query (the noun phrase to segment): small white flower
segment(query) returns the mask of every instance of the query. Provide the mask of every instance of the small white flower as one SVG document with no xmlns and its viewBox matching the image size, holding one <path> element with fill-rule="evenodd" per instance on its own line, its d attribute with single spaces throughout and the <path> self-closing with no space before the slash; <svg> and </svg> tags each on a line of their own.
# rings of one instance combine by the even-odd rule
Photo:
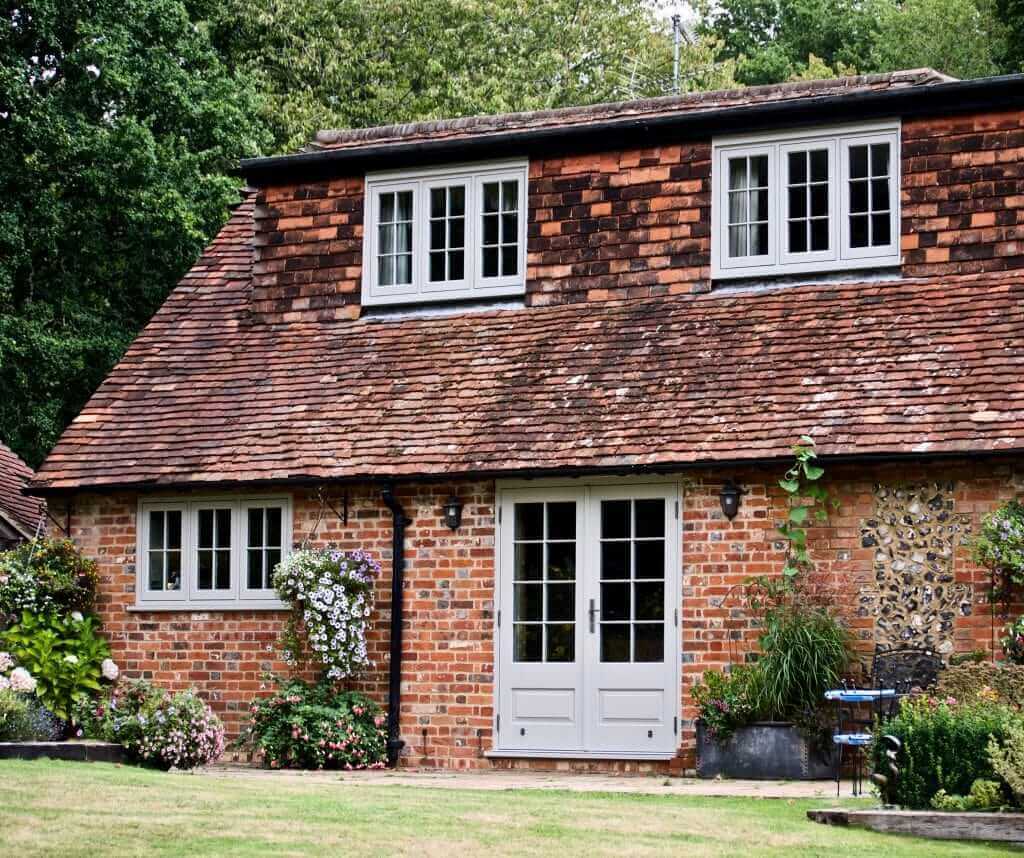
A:
<svg viewBox="0 0 1024 858">
<path fill-rule="evenodd" d="M 101 672 L 104 678 L 111 681 L 117 680 L 119 673 L 119 669 L 115 662 L 112 659 L 108 658 L 101 663 Z"/>
<path fill-rule="evenodd" d="M 64 657 L 64 662 L 71 664 L 77 664 L 79 660 L 78 661 L 78 657 L 72 654 L 69 654 Z"/>
<path fill-rule="evenodd" d="M 84 618 L 82 613 L 78 611 L 74 611 L 71 613 L 71 617 L 74 622 L 82 622 Z"/>
<path fill-rule="evenodd" d="M 14 660 L 8 652 L 0 652 L 0 672 L 5 672 L 14 666 Z"/>
<path fill-rule="evenodd" d="M 10 688 L 19 692 L 30 693 L 36 690 L 36 681 L 26 669 L 19 667 L 12 671 L 9 678 Z"/>
<path fill-rule="evenodd" d="M 5 676 L 0 675 L 0 691 L 6 690 L 6 689 L 10 688 L 10 680 Z"/>
</svg>

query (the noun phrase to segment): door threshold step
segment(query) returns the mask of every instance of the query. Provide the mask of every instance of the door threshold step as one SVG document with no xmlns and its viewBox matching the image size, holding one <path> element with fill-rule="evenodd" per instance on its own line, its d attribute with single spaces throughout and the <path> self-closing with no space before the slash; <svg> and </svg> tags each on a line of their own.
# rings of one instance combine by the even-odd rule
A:
<svg viewBox="0 0 1024 858">
<path fill-rule="evenodd" d="M 539 750 L 491 750 L 484 752 L 484 757 L 490 759 L 548 759 L 571 760 L 604 760 L 627 761 L 671 761 L 677 756 L 676 752 L 652 752 L 648 753 L 624 751 L 620 752 L 608 751 L 561 751 Z"/>
</svg>

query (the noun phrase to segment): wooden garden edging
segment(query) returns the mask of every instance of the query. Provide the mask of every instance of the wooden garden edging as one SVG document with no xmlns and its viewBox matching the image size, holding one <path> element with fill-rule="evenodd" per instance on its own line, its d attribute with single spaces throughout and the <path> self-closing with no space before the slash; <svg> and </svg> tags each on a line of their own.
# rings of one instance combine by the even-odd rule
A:
<svg viewBox="0 0 1024 858">
<path fill-rule="evenodd" d="M 92 740 L 48 741 L 0 742 L 0 759 L 35 759 L 44 758 L 79 761 L 120 763 L 125 760 L 122 745 Z"/>
<path fill-rule="evenodd" d="M 1024 813 L 922 811 L 888 810 L 879 808 L 868 810 L 846 810 L 838 809 L 808 810 L 807 815 L 810 820 L 825 824 L 862 827 L 881 832 L 907 834 L 928 838 L 950 840 L 979 840 L 1024 843 Z"/>
</svg>

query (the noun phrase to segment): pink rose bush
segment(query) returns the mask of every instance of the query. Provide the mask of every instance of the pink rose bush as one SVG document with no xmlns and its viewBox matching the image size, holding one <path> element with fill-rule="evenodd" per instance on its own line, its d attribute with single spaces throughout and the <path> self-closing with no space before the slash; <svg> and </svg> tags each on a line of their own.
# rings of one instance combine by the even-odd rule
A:
<svg viewBox="0 0 1024 858">
<path fill-rule="evenodd" d="M 337 692 L 328 679 L 311 685 L 298 680 L 279 684 L 277 693 L 270 697 L 258 699 L 250 706 L 250 724 L 238 741 L 238 746 L 251 748 L 271 768 L 294 767 L 312 769 L 355 769 L 383 767 L 386 751 L 385 717 L 378 706 L 364 695 L 354 692 Z"/>
</svg>

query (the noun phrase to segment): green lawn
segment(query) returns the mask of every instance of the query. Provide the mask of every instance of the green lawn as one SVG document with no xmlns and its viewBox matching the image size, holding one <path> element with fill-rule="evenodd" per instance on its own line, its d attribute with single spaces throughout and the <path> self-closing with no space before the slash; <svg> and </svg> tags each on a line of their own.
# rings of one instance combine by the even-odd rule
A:
<svg viewBox="0 0 1024 858">
<path fill-rule="evenodd" d="M 250 855 L 259 854 L 434 855 L 457 858 L 473 855 L 572 855 L 801 856 L 815 855 L 972 856 L 1007 854 L 1005 850 L 980 845 L 940 843 L 823 826 L 806 821 L 804 811 L 823 802 L 567 793 L 533 790 L 498 792 L 359 786 L 338 782 L 262 777 L 214 778 L 100 764 L 0 761 L 0 855 Z"/>
</svg>

